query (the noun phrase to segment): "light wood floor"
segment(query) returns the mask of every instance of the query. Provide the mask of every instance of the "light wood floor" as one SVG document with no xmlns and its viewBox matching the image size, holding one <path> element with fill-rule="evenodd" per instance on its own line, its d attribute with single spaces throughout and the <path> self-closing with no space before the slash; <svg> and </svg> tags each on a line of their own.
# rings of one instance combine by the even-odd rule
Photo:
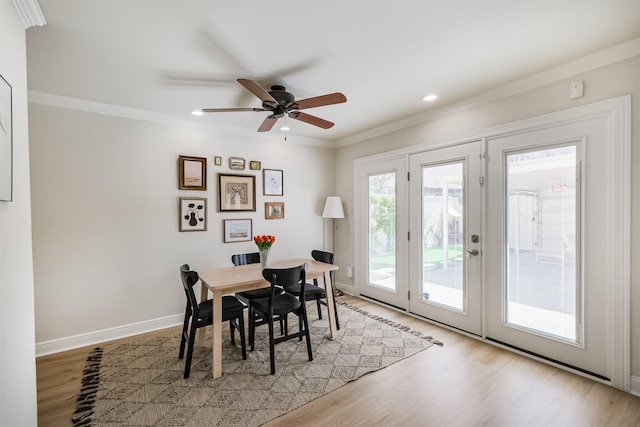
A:
<svg viewBox="0 0 640 427">
<path fill-rule="evenodd" d="M 366 375 L 351 383 L 271 422 L 267 426 L 506 426 L 640 426 L 640 398 L 591 380 L 518 355 L 362 299 L 345 296 L 340 299 L 366 310 L 428 334 L 444 342 L 444 347 L 436 346 L 379 371 Z M 80 376 L 88 351 L 93 346 L 37 358 L 38 412 L 40 427 L 71 426 L 71 415 L 75 408 L 75 399 L 80 387 Z"/>
</svg>

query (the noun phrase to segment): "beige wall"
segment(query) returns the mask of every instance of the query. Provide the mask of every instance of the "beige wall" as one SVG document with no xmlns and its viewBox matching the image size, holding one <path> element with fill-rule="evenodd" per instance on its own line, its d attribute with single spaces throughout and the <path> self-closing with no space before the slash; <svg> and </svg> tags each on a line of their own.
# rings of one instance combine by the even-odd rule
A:
<svg viewBox="0 0 640 427">
<path fill-rule="evenodd" d="M 321 215 L 325 198 L 334 191 L 334 151 L 287 141 L 215 134 L 209 130 L 181 127 L 41 105 L 32 103 L 29 107 L 30 130 L 34 271 L 35 276 L 36 340 L 39 351 L 56 350 L 106 336 L 133 333 L 169 323 L 177 324 L 184 311 L 184 295 L 178 273 L 180 264 L 189 263 L 194 270 L 231 265 L 231 254 L 257 251 L 254 242 L 223 243 L 223 219 L 252 218 L 254 234 L 273 234 L 278 238 L 271 252 L 274 259 L 296 257 L 323 246 L 323 222 Z M 257 212 L 219 213 L 216 208 L 217 176 L 219 172 L 256 175 Z M 208 201 L 208 232 L 178 232 L 178 197 L 206 197 Z M 202 156 L 208 159 L 208 191 L 178 190 L 178 155 Z M 261 160 L 263 168 L 284 170 L 284 197 L 262 196 L 262 171 L 248 170 L 249 160 Z M 285 201 L 285 220 L 264 220 L 264 204 L 268 201 Z M 231 172 L 227 167 L 229 155 L 247 159 L 247 170 Z M 223 156 L 223 167 L 213 166 L 213 155 Z M 57 346 L 51 342 L 66 341 Z"/>
<path fill-rule="evenodd" d="M 37 420 L 34 331 L 34 298 L 32 264 L 29 165 L 27 110 L 27 82 L 25 28 L 12 3 L 7 1 L 0 1 L 0 74 L 12 85 L 13 110 L 13 202 L 0 202 L 0 426 L 36 426 Z"/>
<path fill-rule="evenodd" d="M 631 193 L 631 296 L 632 374 L 640 377 L 640 263 L 634 262 L 640 249 L 640 166 L 640 139 L 638 135 L 640 119 L 640 58 L 634 58 L 585 73 L 517 95 L 465 110 L 441 115 L 437 118 L 419 125 L 338 149 L 336 156 L 336 193 L 344 198 L 346 218 L 337 222 L 338 227 L 336 257 L 340 266 L 353 266 L 355 262 L 353 238 L 354 186 L 353 182 L 354 159 L 406 147 L 417 146 L 439 145 L 449 140 L 470 135 L 482 134 L 482 130 L 523 119 L 628 94 L 632 94 L 632 135 L 631 150 L 632 160 Z M 569 82 L 582 78 L 585 83 L 585 97 L 573 100 L 569 99 Z M 345 277 L 344 268 L 337 273 L 337 281 L 348 286 L 354 286 L 353 279 Z"/>
</svg>

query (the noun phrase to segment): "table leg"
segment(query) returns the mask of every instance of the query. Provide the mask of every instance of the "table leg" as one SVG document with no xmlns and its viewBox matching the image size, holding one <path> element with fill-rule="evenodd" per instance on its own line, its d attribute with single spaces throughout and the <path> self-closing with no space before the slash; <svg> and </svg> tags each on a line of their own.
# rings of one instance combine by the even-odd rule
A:
<svg viewBox="0 0 640 427">
<path fill-rule="evenodd" d="M 329 322 L 330 330 L 330 338 L 334 339 L 337 335 L 336 316 L 334 309 L 335 309 L 334 300 L 335 296 L 334 295 L 330 271 L 325 271 L 324 273 L 325 295 L 326 293 L 327 310 Z"/>
<path fill-rule="evenodd" d="M 213 378 L 219 378 L 222 374 L 222 293 L 214 291 L 213 294 L 213 317 L 212 356 Z"/>
<path fill-rule="evenodd" d="M 204 344 L 206 337 L 206 328 L 198 328 L 200 329 L 198 332 L 197 338 L 199 345 L 204 345 Z M 208 288 L 203 284 L 201 284 L 201 292 L 200 301 L 206 301 L 208 298 Z"/>
</svg>

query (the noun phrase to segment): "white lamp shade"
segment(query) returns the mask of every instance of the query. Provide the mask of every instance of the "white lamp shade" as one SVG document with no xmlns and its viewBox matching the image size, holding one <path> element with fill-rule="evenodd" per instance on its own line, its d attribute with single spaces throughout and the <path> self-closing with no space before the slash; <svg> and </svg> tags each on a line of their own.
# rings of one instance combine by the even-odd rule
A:
<svg viewBox="0 0 640 427">
<path fill-rule="evenodd" d="M 322 216 L 324 218 L 344 218 L 344 213 L 341 198 L 338 196 L 330 196 L 327 197 Z"/>
</svg>

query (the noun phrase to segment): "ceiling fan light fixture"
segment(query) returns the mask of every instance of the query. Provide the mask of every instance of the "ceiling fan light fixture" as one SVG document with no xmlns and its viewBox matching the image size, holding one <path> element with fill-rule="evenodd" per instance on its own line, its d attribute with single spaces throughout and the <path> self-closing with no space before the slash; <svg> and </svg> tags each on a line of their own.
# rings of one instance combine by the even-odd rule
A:
<svg viewBox="0 0 640 427">
<path fill-rule="evenodd" d="M 422 100 L 425 102 L 432 102 L 438 99 L 439 98 L 438 95 L 434 94 L 429 94 L 424 96 L 423 95 Z"/>
<path fill-rule="evenodd" d="M 285 131 L 289 131 L 290 129 L 289 127 L 285 125 L 286 126 L 282 126 L 280 129 L 280 130 Z"/>
<path fill-rule="evenodd" d="M 205 113 L 201 110 L 191 110 L 190 113 L 195 116 L 203 116 L 204 114 Z"/>
</svg>

